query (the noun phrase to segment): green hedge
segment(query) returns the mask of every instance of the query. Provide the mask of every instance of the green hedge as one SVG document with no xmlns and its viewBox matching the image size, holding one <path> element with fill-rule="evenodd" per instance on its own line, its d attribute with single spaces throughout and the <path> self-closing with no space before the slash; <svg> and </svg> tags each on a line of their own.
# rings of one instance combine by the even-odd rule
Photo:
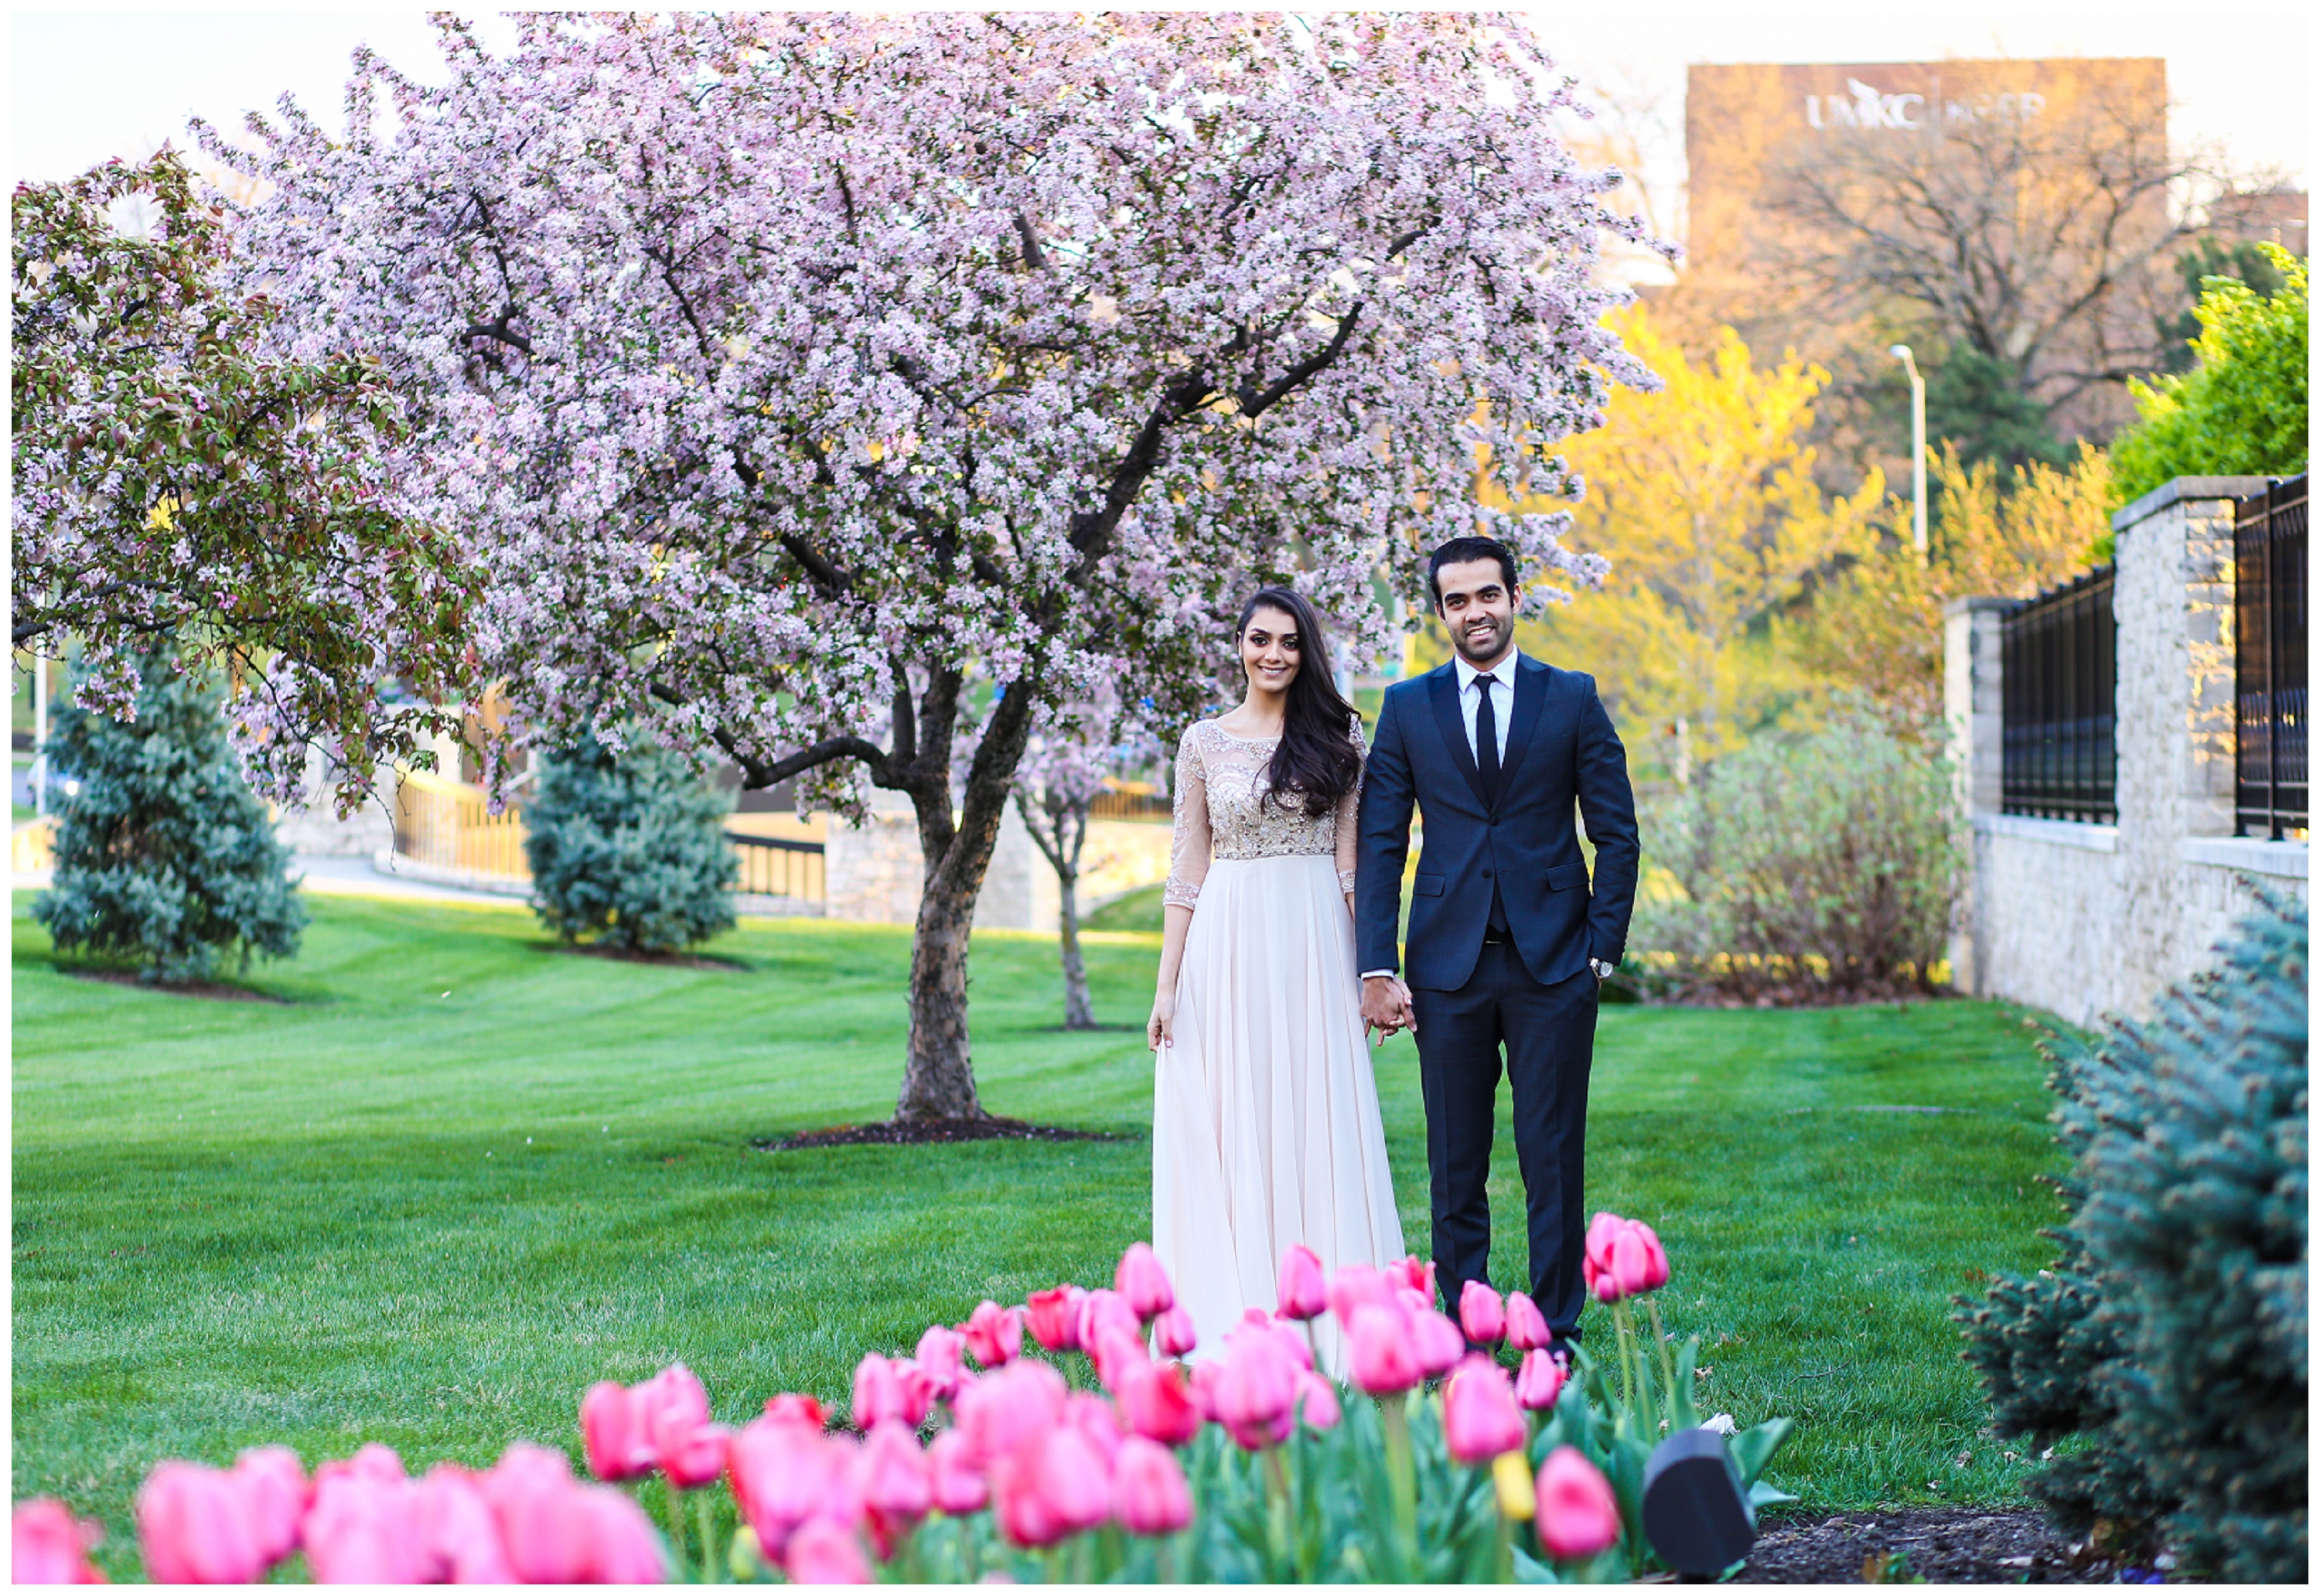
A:
<svg viewBox="0 0 2320 1596">
<path fill-rule="evenodd" d="M 2221 947 L 2217 968 L 2164 995 L 2148 1024 L 2114 1022 L 2096 1047 L 2063 1035 L 2047 1043 L 2060 1138 L 2075 1158 L 2062 1191 L 2069 1214 L 2057 1264 L 2031 1279 L 2003 1278 L 1964 1312 L 1969 1359 L 1984 1375 L 1999 1435 L 2058 1448 L 2052 1464 L 2028 1485 L 2072 1535 L 2103 1533 L 2122 1552 L 2164 1539 L 2179 1548 L 2186 1569 L 2235 1581 L 2300 1582 L 2306 1571 L 2308 1066 L 2308 919 L 2302 904 L 2272 898 Z"/>
</svg>

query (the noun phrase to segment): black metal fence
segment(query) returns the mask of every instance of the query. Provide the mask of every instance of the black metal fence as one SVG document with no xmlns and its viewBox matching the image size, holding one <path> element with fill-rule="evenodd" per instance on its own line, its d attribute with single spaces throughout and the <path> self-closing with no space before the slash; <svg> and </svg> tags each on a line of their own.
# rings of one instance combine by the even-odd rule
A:
<svg viewBox="0 0 2320 1596">
<path fill-rule="evenodd" d="M 741 893 L 821 902 L 825 895 L 825 848 L 820 843 L 728 832 L 725 839 L 735 848 L 739 870 L 735 890 Z"/>
<path fill-rule="evenodd" d="M 2235 519 L 2236 754 L 2237 828 L 2240 834 L 2278 838 L 2308 829 L 2308 720 L 2307 652 L 2308 596 L 2307 476 L 2299 476 L 2238 502 Z"/>
<path fill-rule="evenodd" d="M 2114 568 L 2107 567 L 2016 605 L 2003 620 L 2001 677 L 2003 700 L 2002 805 L 2005 813 L 2105 823 L 2116 821 L 2115 708 L 2116 630 L 2113 609 Z"/>
</svg>

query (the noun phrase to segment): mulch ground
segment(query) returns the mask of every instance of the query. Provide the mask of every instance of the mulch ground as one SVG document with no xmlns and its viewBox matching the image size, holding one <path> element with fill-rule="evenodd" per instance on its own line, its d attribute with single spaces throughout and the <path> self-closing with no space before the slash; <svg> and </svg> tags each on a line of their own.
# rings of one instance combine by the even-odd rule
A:
<svg viewBox="0 0 2320 1596">
<path fill-rule="evenodd" d="M 783 1151 L 856 1145 L 918 1145 L 997 1139 L 1012 1139 L 1056 1142 L 1128 1140 L 1117 1133 L 1078 1130 L 1001 1117 L 954 1117 L 922 1120 L 879 1121 L 868 1124 L 836 1127 L 780 1138 L 756 1138 L 750 1145 L 766 1151 Z"/>
<path fill-rule="evenodd" d="M 1735 1582 L 1798 1583 L 1898 1582 L 1913 1579 L 1936 1582 L 2111 1583 L 2130 1571 L 2062 1537 L 2038 1509 L 1935 1508 L 1860 1513 L 1768 1522 Z"/>
<path fill-rule="evenodd" d="M 222 983 L 207 982 L 168 984 L 145 981 L 133 972 L 104 970 L 59 969 L 60 973 L 72 979 L 104 983 L 169 995 L 190 997 L 212 1001 L 287 1004 L 289 1000 L 276 995 Z"/>
</svg>

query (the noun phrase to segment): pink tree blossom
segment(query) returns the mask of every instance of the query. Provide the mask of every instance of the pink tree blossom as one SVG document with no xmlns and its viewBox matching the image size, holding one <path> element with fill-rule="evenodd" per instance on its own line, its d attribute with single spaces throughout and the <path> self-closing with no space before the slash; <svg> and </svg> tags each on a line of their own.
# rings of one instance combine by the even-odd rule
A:
<svg viewBox="0 0 2320 1596">
<path fill-rule="evenodd" d="M 925 857 L 900 1118 L 979 1114 L 965 1026 L 967 929 L 1018 766 L 1044 715 L 1112 686 L 1171 730 L 1215 700 L 1237 601 L 1257 581 L 1291 581 L 1369 651 L 1390 641 L 1382 585 L 1419 608 L 1424 549 L 1480 523 L 1518 548 L 1534 603 L 1602 567 L 1562 548 L 1563 516 L 1504 517 L 1473 504 L 1476 464 L 1516 496 L 1578 490 L 1551 447 L 1596 423 L 1610 384 L 1650 381 L 1600 322 L 1620 294 L 1596 280 L 1599 238 L 1639 233 L 1601 203 L 1618 174 L 1583 171 L 1548 126 L 1569 93 L 1520 23 L 1464 15 L 529 14 L 504 59 L 444 22 L 449 82 L 433 88 L 359 56 L 343 142 L 295 112 L 254 125 L 269 195 L 245 215 L 249 249 L 302 316 L 294 353 L 358 348 L 410 395 L 412 435 L 391 449 L 392 478 L 413 522 L 458 530 L 487 587 L 474 640 L 539 739 L 644 716 L 654 737 L 733 759 L 753 788 L 800 777 L 804 798 L 857 812 L 870 784 L 909 794 Z"/>
</svg>

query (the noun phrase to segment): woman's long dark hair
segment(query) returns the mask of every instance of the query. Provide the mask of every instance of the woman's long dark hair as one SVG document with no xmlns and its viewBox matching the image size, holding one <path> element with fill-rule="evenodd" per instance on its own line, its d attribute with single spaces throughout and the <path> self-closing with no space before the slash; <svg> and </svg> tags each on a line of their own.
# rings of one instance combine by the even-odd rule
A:
<svg viewBox="0 0 2320 1596">
<path fill-rule="evenodd" d="M 1299 642 L 1299 668 L 1286 693 L 1283 731 L 1270 763 L 1268 802 L 1278 799 L 1286 808 L 1293 793 L 1301 798 L 1304 814 L 1314 818 L 1329 812 L 1358 784 L 1361 760 L 1351 732 L 1355 710 L 1337 692 L 1320 620 L 1309 601 L 1289 589 L 1267 586 L 1259 590 L 1246 602 L 1234 631 L 1237 648 L 1256 611 L 1268 608 L 1287 613 L 1293 621 Z"/>
</svg>

